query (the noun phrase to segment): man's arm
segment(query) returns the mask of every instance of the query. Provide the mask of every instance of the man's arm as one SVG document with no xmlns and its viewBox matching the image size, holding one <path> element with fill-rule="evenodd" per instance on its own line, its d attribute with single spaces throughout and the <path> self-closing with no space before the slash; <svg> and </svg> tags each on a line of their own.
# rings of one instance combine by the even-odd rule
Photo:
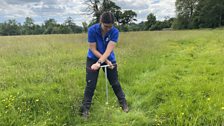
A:
<svg viewBox="0 0 224 126">
<path fill-rule="evenodd" d="M 89 47 L 90 49 L 96 57 L 100 58 L 102 55 L 96 48 L 96 42 L 91 42 L 90 44 L 89 42 Z"/>
<path fill-rule="evenodd" d="M 95 42 L 93 43 L 89 43 L 89 47 L 90 49 L 96 57 L 100 58 L 99 59 L 102 63 L 105 62 L 109 62 L 111 61 L 107 60 L 107 58 L 113 50 L 116 44 L 116 43 L 112 41 L 111 40 L 108 44 L 107 48 L 104 54 L 102 55 L 96 48 L 96 43 Z"/>
<path fill-rule="evenodd" d="M 107 46 L 106 50 L 103 55 L 99 58 L 99 61 L 104 62 L 106 61 L 108 57 L 111 53 L 115 47 L 116 43 L 112 41 L 110 41 Z"/>
<path fill-rule="evenodd" d="M 96 47 L 96 43 L 91 43 L 89 44 L 90 48 L 90 49 L 96 57 L 98 57 L 100 62 L 102 63 L 105 62 L 112 67 L 109 68 L 113 69 L 115 67 L 111 66 L 114 65 L 107 59 L 108 57 L 115 47 L 116 43 L 112 41 L 110 41 L 107 46 L 106 50 L 103 55 L 98 51 L 97 51 Z M 96 70 L 100 68 L 100 64 L 97 62 L 91 66 L 91 70 L 92 69 Z"/>
</svg>

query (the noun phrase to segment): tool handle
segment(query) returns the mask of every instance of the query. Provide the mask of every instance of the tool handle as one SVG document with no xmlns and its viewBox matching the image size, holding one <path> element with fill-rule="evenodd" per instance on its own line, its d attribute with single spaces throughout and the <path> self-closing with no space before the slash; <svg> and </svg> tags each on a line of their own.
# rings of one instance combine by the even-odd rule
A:
<svg viewBox="0 0 224 126">
<path fill-rule="evenodd" d="M 111 65 L 104 65 L 100 66 L 101 68 L 104 67 L 109 67 Z M 118 64 L 112 64 L 112 66 L 116 66 Z"/>
</svg>

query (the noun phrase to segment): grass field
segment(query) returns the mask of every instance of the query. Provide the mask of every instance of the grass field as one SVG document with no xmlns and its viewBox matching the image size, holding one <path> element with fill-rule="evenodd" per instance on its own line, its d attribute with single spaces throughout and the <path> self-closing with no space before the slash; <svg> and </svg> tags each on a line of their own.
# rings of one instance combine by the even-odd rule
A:
<svg viewBox="0 0 224 126">
<path fill-rule="evenodd" d="M 130 113 L 124 113 L 119 107 L 115 96 L 111 88 L 109 90 L 109 105 L 105 105 L 105 82 L 103 73 L 101 70 L 90 113 L 90 118 L 86 121 L 79 116 L 79 107 L 81 103 L 85 86 L 85 67 L 86 55 L 88 47 L 86 34 L 68 35 L 15 36 L 10 36 L 0 37 L 0 126 L 10 125 L 14 126 L 27 125 L 45 126 L 52 125 L 60 126 L 77 125 L 97 126 L 101 125 L 118 126 L 144 126 L 148 125 L 179 126 L 185 125 L 190 126 L 224 126 L 224 30 L 191 30 L 189 31 L 170 31 L 148 32 L 139 32 L 121 33 L 119 41 L 115 50 L 118 64 L 119 79 L 126 95 L 130 110 Z"/>
</svg>

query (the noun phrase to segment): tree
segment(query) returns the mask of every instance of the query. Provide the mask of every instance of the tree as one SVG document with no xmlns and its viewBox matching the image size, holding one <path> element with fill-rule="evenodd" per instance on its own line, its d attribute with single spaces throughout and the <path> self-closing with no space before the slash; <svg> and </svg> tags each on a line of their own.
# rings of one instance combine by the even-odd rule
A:
<svg viewBox="0 0 224 126">
<path fill-rule="evenodd" d="M 22 29 L 23 33 L 24 34 L 29 35 L 30 34 L 34 34 L 34 29 L 35 31 L 34 27 L 35 28 L 33 19 L 29 17 L 26 17 L 23 27 L 23 31 Z"/>
<path fill-rule="evenodd" d="M 177 29 L 194 28 L 212 28 L 219 27 L 224 25 L 224 1 L 222 0 L 177 0 L 176 3 L 177 18 L 174 22 L 173 26 Z"/>
<path fill-rule="evenodd" d="M 176 18 L 165 17 L 165 19 L 162 23 L 162 28 L 171 28 L 173 23 L 175 19 Z"/>
<path fill-rule="evenodd" d="M 45 29 L 43 25 L 41 25 L 41 26 L 36 24 L 35 23 L 34 28 L 33 34 L 37 35 L 38 34 L 44 34 Z"/>
<path fill-rule="evenodd" d="M 72 29 L 68 26 L 64 25 L 60 25 L 60 33 L 65 34 L 69 34 L 73 33 Z"/>
<path fill-rule="evenodd" d="M 115 17 L 117 21 L 119 26 L 118 26 L 120 30 L 125 31 L 129 31 L 128 24 L 132 23 L 132 21 L 136 21 L 138 20 L 134 18 L 138 16 L 137 15 L 134 11 L 130 10 L 127 10 L 122 13 L 121 11 L 117 11 L 115 14 Z"/>
<path fill-rule="evenodd" d="M 154 25 L 156 22 L 156 16 L 152 13 L 150 13 L 147 17 L 147 21 L 145 23 L 145 30 L 149 30 L 153 24 Z"/>
<path fill-rule="evenodd" d="M 100 8 L 101 12 L 101 13 L 107 11 L 109 11 L 113 13 L 117 13 L 116 12 L 121 10 L 122 9 L 113 2 L 114 1 L 107 0 L 103 0 L 102 5 Z"/>
<path fill-rule="evenodd" d="M 127 30 L 132 31 L 143 31 L 145 26 L 145 22 L 141 21 L 143 22 L 137 23 L 139 24 L 134 23 L 130 23 L 129 25 L 129 29 Z"/>
<path fill-rule="evenodd" d="M 156 21 L 156 23 L 151 26 L 149 30 L 153 31 L 156 30 L 162 30 L 164 28 L 163 24 L 164 23 L 160 21 Z"/>
<path fill-rule="evenodd" d="M 58 25 L 55 20 L 56 19 L 49 19 L 47 20 L 46 20 L 44 25 L 45 29 L 44 34 L 54 34 L 59 33 L 60 28 L 59 30 Z"/>
<path fill-rule="evenodd" d="M 21 24 L 17 24 L 16 20 L 13 19 L 12 21 L 11 19 L 7 21 L 2 24 L 1 30 L 1 34 L 4 35 L 20 35 L 21 33 L 21 29 L 20 31 Z"/>
<path fill-rule="evenodd" d="M 86 22 L 82 22 L 83 30 L 85 32 L 87 32 L 88 28 L 88 24 Z"/>
<path fill-rule="evenodd" d="M 199 27 L 208 27 L 210 28 L 219 27 L 223 25 L 224 25 L 224 1 L 216 0 L 200 0 L 198 4 L 197 10 L 197 14 L 196 16 L 198 20 L 197 21 Z"/>
<path fill-rule="evenodd" d="M 197 5 L 199 0 L 176 0 L 175 6 L 176 4 L 177 19 L 175 23 L 175 28 L 179 29 L 188 28 L 193 28 L 193 25 L 192 25 L 194 13 L 196 12 Z"/>
<path fill-rule="evenodd" d="M 101 12 L 99 9 L 101 7 L 99 7 L 101 3 L 100 4 L 100 0 L 85 0 L 84 4 L 85 3 L 87 6 L 88 4 L 87 10 L 89 13 L 89 15 L 94 15 L 92 16 L 96 18 L 94 19 L 92 19 L 96 22 L 98 22 L 100 18 Z"/>
<path fill-rule="evenodd" d="M 113 13 L 117 22 L 118 22 L 119 28 L 120 29 L 124 31 L 128 31 L 128 24 L 131 23 L 133 22 L 131 21 L 136 21 L 135 17 L 137 17 L 137 15 L 134 11 L 130 10 L 126 10 L 123 12 L 122 12 L 120 7 L 116 5 L 113 1 L 109 0 L 86 0 L 85 3 L 86 4 L 88 5 L 87 11 L 91 13 L 88 14 L 93 14 L 93 19 L 90 23 L 89 26 L 93 25 L 94 24 L 99 22 L 100 16 L 103 12 L 108 11 Z"/>
<path fill-rule="evenodd" d="M 64 33 L 78 33 L 82 32 L 82 30 L 78 31 L 77 28 L 79 26 L 76 25 L 71 17 L 68 17 L 65 21 L 63 25 L 64 29 L 63 27 L 64 31 L 65 29 Z"/>
<path fill-rule="evenodd" d="M 138 16 L 137 15 L 134 11 L 130 10 L 125 10 L 127 11 L 123 11 L 125 12 L 121 14 L 120 19 L 118 19 L 118 22 L 122 24 L 123 25 L 125 25 L 131 23 L 132 21 L 136 21 L 138 20 L 134 18 Z"/>
<path fill-rule="evenodd" d="M 115 17 L 117 20 L 116 15 L 116 14 L 121 13 L 121 8 L 114 3 L 113 1 L 109 0 L 86 0 L 85 3 L 86 4 L 88 5 L 87 10 L 91 16 L 91 14 L 93 15 L 93 19 L 91 24 L 98 23 L 100 20 L 100 16 L 103 12 L 108 11 L 112 12 L 115 16 Z"/>
</svg>

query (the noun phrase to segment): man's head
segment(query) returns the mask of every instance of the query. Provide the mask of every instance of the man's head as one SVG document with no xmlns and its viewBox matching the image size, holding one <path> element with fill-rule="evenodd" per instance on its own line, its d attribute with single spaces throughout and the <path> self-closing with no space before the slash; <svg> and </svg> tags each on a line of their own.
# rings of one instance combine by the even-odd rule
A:
<svg viewBox="0 0 224 126">
<path fill-rule="evenodd" d="M 115 18 L 114 17 L 112 13 L 110 12 L 104 12 L 101 16 L 100 18 L 100 22 L 103 30 L 105 31 L 109 31 L 112 27 L 114 23 Z"/>
</svg>

